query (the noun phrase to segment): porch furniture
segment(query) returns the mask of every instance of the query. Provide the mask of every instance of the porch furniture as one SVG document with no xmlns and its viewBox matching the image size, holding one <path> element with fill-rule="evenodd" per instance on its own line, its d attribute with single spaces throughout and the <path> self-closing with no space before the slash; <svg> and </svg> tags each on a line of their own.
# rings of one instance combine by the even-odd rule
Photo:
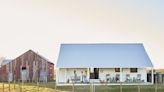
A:
<svg viewBox="0 0 164 92">
<path fill-rule="evenodd" d="M 137 78 L 133 77 L 133 83 L 136 83 L 137 82 Z"/>
<path fill-rule="evenodd" d="M 142 82 L 141 78 L 141 74 L 137 74 L 137 82 Z"/>
<path fill-rule="evenodd" d="M 117 78 L 113 77 L 112 76 L 111 83 L 116 83 L 116 79 Z"/>
<path fill-rule="evenodd" d="M 80 83 L 81 81 L 81 80 L 80 76 L 72 76 L 71 79 L 72 83 Z"/>
<path fill-rule="evenodd" d="M 100 79 L 99 80 L 102 85 L 103 83 L 104 85 L 105 81 Z"/>
<path fill-rule="evenodd" d="M 126 74 L 126 78 L 125 82 L 131 82 L 130 74 Z"/>
<path fill-rule="evenodd" d="M 106 74 L 106 82 L 111 82 L 111 79 L 110 74 Z"/>
<path fill-rule="evenodd" d="M 116 74 L 115 80 L 117 81 L 115 82 L 120 82 L 120 74 Z"/>
<path fill-rule="evenodd" d="M 88 79 L 87 81 L 87 76 L 85 75 L 83 75 L 83 82 L 81 83 L 89 83 Z"/>
</svg>

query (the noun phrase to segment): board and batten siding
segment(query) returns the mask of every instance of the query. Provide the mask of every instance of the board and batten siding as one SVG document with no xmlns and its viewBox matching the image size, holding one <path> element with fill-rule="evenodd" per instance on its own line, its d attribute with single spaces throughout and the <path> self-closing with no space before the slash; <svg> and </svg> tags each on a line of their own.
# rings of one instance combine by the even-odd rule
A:
<svg viewBox="0 0 164 92">
<path fill-rule="evenodd" d="M 48 81 L 53 80 L 54 74 L 54 64 L 37 53 L 31 50 L 28 51 L 22 54 L 16 58 L 12 60 L 8 63 L 2 66 L 1 67 L 0 72 L 2 75 L 0 79 L 4 81 L 14 80 L 19 81 L 17 80 L 30 81 L 28 82 L 37 81 L 39 79 L 41 81 L 46 81 L 44 80 Z"/>
</svg>

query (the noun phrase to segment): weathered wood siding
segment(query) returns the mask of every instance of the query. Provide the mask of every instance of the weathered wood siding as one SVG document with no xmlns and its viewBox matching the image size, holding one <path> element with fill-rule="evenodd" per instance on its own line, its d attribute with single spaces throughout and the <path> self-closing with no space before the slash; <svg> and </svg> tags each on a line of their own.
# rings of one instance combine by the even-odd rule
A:
<svg viewBox="0 0 164 92">
<path fill-rule="evenodd" d="M 35 81 L 40 80 L 41 76 L 40 78 L 41 70 L 42 70 L 46 71 L 47 75 L 47 80 L 52 80 L 54 76 L 53 77 L 54 73 L 54 64 L 50 62 L 38 54 L 31 50 L 30 50 L 26 52 L 20 56 L 15 59 L 11 62 L 6 65 L 2 66 L 1 68 L 0 75 L 1 73 L 1 78 L 3 81 L 7 81 L 8 79 L 8 73 L 11 72 L 13 73 L 13 81 L 14 79 L 17 80 L 22 80 L 21 75 L 22 69 L 26 69 L 27 71 L 27 81 Z"/>
</svg>

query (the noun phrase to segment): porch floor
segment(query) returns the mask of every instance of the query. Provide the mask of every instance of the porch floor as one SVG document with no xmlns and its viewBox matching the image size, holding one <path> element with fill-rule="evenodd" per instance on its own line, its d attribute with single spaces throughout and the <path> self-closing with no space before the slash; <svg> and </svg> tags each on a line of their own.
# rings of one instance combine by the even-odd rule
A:
<svg viewBox="0 0 164 92">
<path fill-rule="evenodd" d="M 58 83 L 57 86 L 73 86 L 71 85 L 78 86 L 82 86 L 93 85 L 93 84 L 98 86 L 101 85 L 153 85 L 153 83 L 149 82 L 145 83 L 73 83 L 75 84 L 71 83 Z"/>
</svg>

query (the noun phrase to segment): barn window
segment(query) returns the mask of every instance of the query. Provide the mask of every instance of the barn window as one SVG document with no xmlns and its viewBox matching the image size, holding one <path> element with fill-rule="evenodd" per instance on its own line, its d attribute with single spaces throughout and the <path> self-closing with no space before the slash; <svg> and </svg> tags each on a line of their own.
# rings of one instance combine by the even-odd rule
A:
<svg viewBox="0 0 164 92">
<path fill-rule="evenodd" d="M 115 72 L 120 72 L 120 68 L 115 68 Z"/>
<path fill-rule="evenodd" d="M 138 69 L 136 68 L 130 68 L 130 72 L 133 73 L 137 73 Z"/>
<path fill-rule="evenodd" d="M 22 70 L 26 70 L 26 67 L 22 67 Z"/>
</svg>

